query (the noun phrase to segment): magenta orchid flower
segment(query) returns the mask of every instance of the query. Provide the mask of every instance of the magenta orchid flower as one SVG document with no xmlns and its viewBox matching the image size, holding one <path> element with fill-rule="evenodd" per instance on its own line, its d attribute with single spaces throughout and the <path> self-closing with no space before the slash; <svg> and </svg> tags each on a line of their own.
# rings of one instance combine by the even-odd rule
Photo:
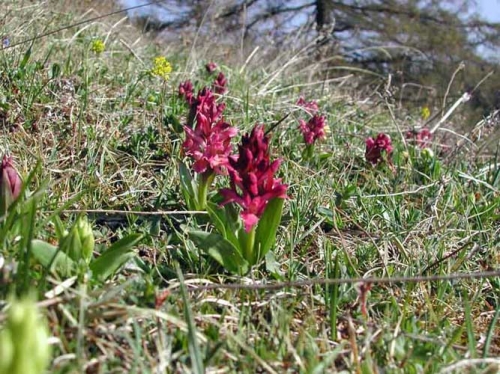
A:
<svg viewBox="0 0 500 374">
<path fill-rule="evenodd" d="M 304 140 L 307 145 L 312 145 L 316 140 L 325 138 L 325 132 L 326 120 L 324 116 L 322 116 L 315 114 L 307 123 L 304 119 L 299 120 L 299 128 L 303 135 Z"/>
<path fill-rule="evenodd" d="M 311 101 L 307 102 L 301 95 L 296 103 L 296 105 L 301 107 L 305 109 L 306 111 L 307 112 L 312 115 L 316 114 L 319 110 L 319 109 L 318 105 L 316 101 Z"/>
<path fill-rule="evenodd" d="M 179 86 L 178 91 L 179 97 L 183 97 L 186 101 L 187 103 L 191 105 L 193 103 L 194 99 L 194 91 L 193 93 L 194 88 L 192 82 L 189 80 L 186 81 L 179 84 Z"/>
<path fill-rule="evenodd" d="M 389 135 L 383 133 L 379 133 L 375 139 L 369 137 L 366 141 L 366 149 L 365 156 L 366 160 L 375 165 L 383 160 L 383 154 L 384 152 L 388 158 L 393 150 L 391 139 Z"/>
<path fill-rule="evenodd" d="M 225 76 L 222 72 L 220 72 L 213 84 L 214 91 L 218 94 L 222 95 L 227 92 L 227 80 Z"/>
<path fill-rule="evenodd" d="M 411 130 L 406 133 L 406 139 L 407 139 L 413 142 L 420 148 L 424 148 L 428 146 L 432 140 L 432 134 L 428 128 L 423 128 L 419 130 Z"/>
<path fill-rule="evenodd" d="M 214 95 L 211 90 L 204 88 L 198 95 L 193 105 L 196 105 L 196 124 L 194 129 L 184 125 L 186 136 L 183 146 L 186 155 L 191 156 L 194 161 L 193 168 L 196 173 L 214 172 L 218 174 L 225 174 L 224 169 L 228 163 L 228 157 L 231 152 L 230 140 L 237 134 L 237 129 L 224 122 L 222 115 L 225 105 L 216 103 Z"/>
<path fill-rule="evenodd" d="M 269 139 L 264 133 L 264 129 L 263 125 L 258 125 L 253 128 L 250 134 L 243 135 L 239 148 L 239 154 L 229 157 L 229 173 L 231 182 L 231 188 L 222 189 L 220 192 L 224 198 L 223 205 L 234 202 L 242 207 L 241 217 L 243 221 L 246 233 L 250 232 L 258 222 L 270 200 L 277 198 L 285 199 L 288 186 L 281 183 L 281 179 L 273 177 L 280 166 L 281 160 L 270 161 L 269 150 Z"/>
<path fill-rule="evenodd" d="M 213 62 L 210 62 L 205 65 L 205 67 L 206 71 L 210 74 L 211 74 L 218 68 L 217 64 Z"/>
</svg>

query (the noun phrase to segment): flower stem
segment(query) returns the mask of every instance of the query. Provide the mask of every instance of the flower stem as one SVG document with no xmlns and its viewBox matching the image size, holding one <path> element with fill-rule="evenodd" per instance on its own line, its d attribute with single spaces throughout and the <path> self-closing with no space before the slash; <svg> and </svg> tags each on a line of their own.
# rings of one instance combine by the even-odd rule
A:
<svg viewBox="0 0 500 374">
<path fill-rule="evenodd" d="M 302 156 L 304 160 L 309 161 L 312 157 L 314 153 L 314 144 L 308 144 L 303 151 Z"/>
<path fill-rule="evenodd" d="M 208 171 L 199 175 L 198 192 L 197 200 L 199 210 L 206 210 L 208 189 L 214 179 L 215 175 L 212 171 Z"/>
<path fill-rule="evenodd" d="M 254 253 L 254 248 L 256 232 L 256 226 L 254 226 L 249 233 L 243 231 L 243 243 L 242 247 L 243 257 L 247 260 L 250 265 L 254 265 L 257 261 L 257 253 Z"/>
</svg>

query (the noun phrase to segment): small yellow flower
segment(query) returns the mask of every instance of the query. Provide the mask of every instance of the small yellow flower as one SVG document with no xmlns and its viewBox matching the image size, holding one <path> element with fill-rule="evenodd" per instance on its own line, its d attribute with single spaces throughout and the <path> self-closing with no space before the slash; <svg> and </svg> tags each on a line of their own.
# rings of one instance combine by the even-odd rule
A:
<svg viewBox="0 0 500 374">
<path fill-rule="evenodd" d="M 431 113 L 430 114 L 430 109 L 426 106 L 422 108 L 421 112 L 421 116 L 424 121 L 428 119 L 429 118 Z"/>
<path fill-rule="evenodd" d="M 327 125 L 325 125 L 324 129 L 323 129 L 325 133 L 326 134 L 330 134 L 331 132 L 330 127 Z"/>
<path fill-rule="evenodd" d="M 97 54 L 104 52 L 105 48 L 105 44 L 102 40 L 98 39 L 96 39 L 92 41 L 91 47 L 91 51 Z"/>
<path fill-rule="evenodd" d="M 172 67 L 169 61 L 163 56 L 159 56 L 154 59 L 153 63 L 153 67 L 150 72 L 153 75 L 162 78 L 167 81 L 169 78 L 172 71 Z"/>
</svg>

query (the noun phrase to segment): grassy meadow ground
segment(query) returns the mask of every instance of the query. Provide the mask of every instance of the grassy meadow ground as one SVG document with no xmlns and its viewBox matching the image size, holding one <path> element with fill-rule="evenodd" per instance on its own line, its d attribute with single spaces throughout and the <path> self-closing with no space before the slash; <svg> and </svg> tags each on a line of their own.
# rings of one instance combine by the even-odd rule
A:
<svg viewBox="0 0 500 374">
<path fill-rule="evenodd" d="M 31 238 L 56 243 L 56 218 L 68 229 L 79 213 L 86 211 L 96 238 L 96 258 L 106 246 L 131 233 L 144 235 L 127 264 L 105 281 L 86 276 L 50 273 L 24 250 L 22 236 L 3 235 L 0 301 L 12 294 L 34 290 L 49 326 L 53 355 L 48 373 L 183 373 L 187 372 L 236 373 L 494 373 L 500 371 L 499 278 L 446 279 L 411 282 L 400 279 L 485 272 L 499 269 L 500 170 L 497 156 L 478 157 L 478 136 L 459 132 L 457 115 L 443 124 L 431 146 L 436 157 L 427 156 L 403 140 L 406 130 L 423 125 L 419 109 L 404 108 L 381 86 L 378 91 L 352 89 L 353 77 L 324 81 L 313 74 L 322 68 L 306 53 L 291 51 L 263 64 L 260 50 L 247 63 L 209 54 L 217 45 L 172 46 L 153 43 L 125 22 L 120 15 L 88 23 L 0 51 L 0 151 L 9 153 L 28 186 L 25 199 L 35 192 L 38 201 L 33 215 L 20 216 Z M 189 78 L 200 88 L 213 82 L 203 67 L 212 57 L 228 78 L 229 92 L 219 99 L 227 104 L 225 118 L 243 134 L 258 122 L 269 126 L 289 115 L 272 133 L 272 156 L 284 159 L 278 174 L 290 187 L 272 256 L 244 276 L 231 275 L 193 244 L 186 235 L 187 228 L 213 229 L 203 213 L 188 213 L 180 188 L 179 164 L 184 133 L 178 131 L 175 118 L 184 123 L 189 109 L 177 95 L 177 84 Z M 68 6 L 47 6 L 51 2 L 0 1 L 0 36 L 8 37 L 12 46 L 35 35 L 98 15 L 94 11 L 67 13 Z M 297 127 L 303 112 L 295 103 L 300 95 L 317 102 L 328 121 L 330 132 L 306 162 L 301 155 L 305 145 Z M 364 160 L 365 138 L 383 130 L 394 139 L 393 166 L 373 167 Z M 174 68 L 168 82 L 149 74 L 155 56 L 166 56 Z M 368 277 L 401 280 L 364 284 L 355 280 Z M 105 42 L 105 51 L 97 54 L 92 47 L 96 38 Z M 225 177 L 216 177 L 217 187 L 228 185 Z M 323 279 L 341 279 L 345 282 L 324 284 Z M 6 313 L 0 309 L 0 325 Z M 433 111 L 442 107 L 437 101 Z"/>
</svg>

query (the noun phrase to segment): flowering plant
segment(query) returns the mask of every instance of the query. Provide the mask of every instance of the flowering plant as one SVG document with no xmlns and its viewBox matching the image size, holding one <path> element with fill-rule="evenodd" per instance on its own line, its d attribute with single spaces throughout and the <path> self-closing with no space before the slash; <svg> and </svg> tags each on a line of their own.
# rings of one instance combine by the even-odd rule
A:
<svg viewBox="0 0 500 374">
<path fill-rule="evenodd" d="M 205 67 L 206 71 L 210 74 L 212 74 L 218 68 L 217 64 L 213 62 L 210 62 L 205 65 Z"/>
<path fill-rule="evenodd" d="M 213 84 L 213 88 L 216 93 L 222 95 L 226 93 L 227 91 L 227 79 L 224 74 L 220 72 L 215 80 Z"/>
<path fill-rule="evenodd" d="M 421 110 L 421 117 L 424 121 L 428 119 L 429 118 L 431 114 L 430 110 L 427 106 L 423 106 Z"/>
<path fill-rule="evenodd" d="M 225 122 L 222 115 L 225 108 L 224 104 L 217 104 L 213 92 L 207 88 L 203 88 L 191 105 L 195 112 L 195 125 L 193 129 L 189 125 L 184 126 L 186 138 L 183 144 L 183 151 L 194 161 L 193 170 L 198 176 L 198 181 L 194 180 L 185 166 L 181 165 L 180 173 L 184 196 L 190 208 L 200 210 L 206 207 L 208 188 L 211 184 L 216 174 L 227 174 L 226 168 L 231 150 L 230 139 L 237 134 L 237 129 Z"/>
<path fill-rule="evenodd" d="M 192 82 L 189 80 L 186 81 L 179 84 L 178 92 L 180 98 L 181 97 L 190 105 L 192 105 L 195 99 L 194 96 L 194 91 L 193 93 L 194 88 Z"/>
<path fill-rule="evenodd" d="M 424 148 L 427 147 L 432 140 L 432 134 L 429 129 L 424 127 L 425 128 L 423 128 L 419 130 L 411 130 L 407 131 L 406 135 L 406 139 L 410 141 L 420 148 Z"/>
<path fill-rule="evenodd" d="M 31 244 L 33 256 L 45 267 L 51 271 L 62 276 L 83 275 L 90 271 L 93 278 L 103 280 L 107 279 L 114 274 L 129 260 L 135 255 L 134 246 L 142 239 L 142 235 L 138 234 L 131 234 L 122 238 L 103 251 L 99 257 L 94 257 L 95 238 L 93 234 L 92 227 L 85 216 L 79 216 L 68 231 L 65 229 L 62 221 L 56 216 L 53 221 L 58 239 L 58 246 L 54 245 L 42 240 L 36 239 L 32 240 Z"/>
<path fill-rule="evenodd" d="M 304 98 L 303 96 L 300 96 L 296 103 L 296 105 L 304 109 L 307 113 L 313 115 L 315 114 L 320 110 L 316 101 L 311 101 L 307 102 Z"/>
<path fill-rule="evenodd" d="M 277 229 L 281 219 L 283 203 L 286 198 L 287 185 L 281 183 L 281 179 L 274 177 L 281 163 L 279 159 L 271 162 L 269 151 L 269 137 L 265 135 L 263 125 L 256 125 L 250 134 L 243 135 L 238 154 L 228 157 L 228 168 L 230 179 L 230 188 L 220 189 L 220 196 L 222 200 L 219 205 L 209 203 L 207 208 L 212 222 L 220 234 L 197 231 L 191 232 L 190 236 L 197 245 L 204 249 L 219 262 L 230 271 L 241 274 L 246 273 L 250 267 L 258 263 L 271 248 L 274 243 Z M 237 207 L 240 206 L 239 219 Z"/>
<path fill-rule="evenodd" d="M 374 140 L 372 137 L 366 138 L 366 146 L 365 157 L 367 161 L 374 165 L 378 164 L 384 160 L 384 155 L 388 160 L 393 150 L 391 139 L 389 135 L 380 132 Z"/>
<path fill-rule="evenodd" d="M 165 56 L 159 56 L 154 58 L 153 62 L 153 66 L 150 71 L 151 76 L 156 76 L 161 78 L 167 81 L 169 80 L 171 72 L 172 72 L 172 67 L 170 63 Z"/>
<path fill-rule="evenodd" d="M 29 296 L 22 299 L 16 299 L 12 296 L 8 301 L 9 305 L 6 312 L 6 320 L 3 328 L 0 332 L 0 374 L 37 374 L 44 373 L 51 360 L 51 348 L 48 342 L 49 335 L 47 322 L 38 309 L 32 293 Z"/>
<path fill-rule="evenodd" d="M 105 43 L 100 39 L 96 39 L 92 41 L 91 46 L 91 51 L 95 53 L 96 54 L 100 54 L 105 51 Z"/>
<path fill-rule="evenodd" d="M 299 120 L 299 128 L 302 133 L 306 147 L 304 150 L 302 155 L 305 160 L 309 159 L 313 156 L 314 150 L 314 145 L 316 141 L 325 138 L 326 132 L 327 127 L 325 117 L 316 114 L 311 117 L 307 123 L 304 119 Z"/>
<path fill-rule="evenodd" d="M 307 160 L 313 156 L 314 148 L 314 143 L 319 140 L 325 138 L 328 127 L 326 123 L 326 117 L 318 114 L 319 109 L 318 104 L 314 101 L 307 102 L 301 95 L 296 104 L 304 109 L 311 117 L 307 122 L 303 119 L 299 119 L 299 130 L 301 131 L 306 147 L 303 152 L 302 157 Z"/>
</svg>

